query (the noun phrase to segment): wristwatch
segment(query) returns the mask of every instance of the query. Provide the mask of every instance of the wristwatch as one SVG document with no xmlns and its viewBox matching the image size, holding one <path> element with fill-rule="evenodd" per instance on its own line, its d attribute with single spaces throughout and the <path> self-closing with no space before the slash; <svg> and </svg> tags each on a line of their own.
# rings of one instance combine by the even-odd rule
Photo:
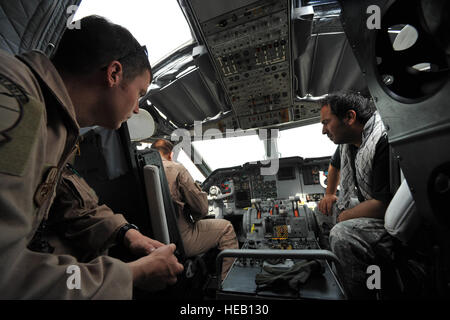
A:
<svg viewBox="0 0 450 320">
<path fill-rule="evenodd" d="M 139 229 L 136 225 L 128 223 L 120 227 L 120 228 L 117 233 L 116 240 L 117 243 L 119 244 L 123 244 L 124 238 L 125 235 L 128 230 L 133 229 L 139 231 Z"/>
</svg>

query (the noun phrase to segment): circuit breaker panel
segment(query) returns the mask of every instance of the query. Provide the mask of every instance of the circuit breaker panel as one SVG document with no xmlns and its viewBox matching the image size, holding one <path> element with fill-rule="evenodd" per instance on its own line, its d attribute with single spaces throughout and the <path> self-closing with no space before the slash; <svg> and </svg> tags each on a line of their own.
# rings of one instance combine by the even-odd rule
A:
<svg viewBox="0 0 450 320">
<path fill-rule="evenodd" d="M 290 44 L 290 26 L 291 4 L 290 0 L 236 1 L 206 0 L 189 0 L 184 3 L 190 8 L 194 21 L 202 38 L 198 40 L 204 44 L 210 56 L 226 97 L 241 128 L 245 129 L 257 126 L 265 126 L 293 121 L 290 109 L 293 99 L 292 62 Z"/>
</svg>

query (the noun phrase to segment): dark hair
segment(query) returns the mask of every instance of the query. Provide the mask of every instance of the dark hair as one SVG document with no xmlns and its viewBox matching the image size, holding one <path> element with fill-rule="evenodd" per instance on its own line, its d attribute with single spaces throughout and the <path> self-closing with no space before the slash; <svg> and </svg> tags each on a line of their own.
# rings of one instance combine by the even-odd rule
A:
<svg viewBox="0 0 450 320">
<path fill-rule="evenodd" d="M 123 67 L 124 79 L 130 80 L 141 74 L 147 69 L 151 74 L 151 69 L 146 50 L 139 43 L 127 29 L 119 25 L 112 23 L 101 16 L 91 15 L 81 19 L 79 29 L 66 29 L 52 58 L 51 59 L 57 70 L 75 75 L 88 74 L 98 69 L 105 67 L 113 60 L 119 60 Z"/>
<path fill-rule="evenodd" d="M 354 110 L 356 114 L 356 118 L 360 123 L 365 124 L 370 118 L 376 110 L 375 105 L 372 100 L 372 99 L 364 97 L 363 95 L 356 93 L 348 92 L 343 93 L 336 93 L 330 94 L 326 97 L 320 100 L 319 103 L 321 107 L 329 105 L 332 112 L 334 114 L 341 120 L 343 120 L 348 110 Z"/>
<path fill-rule="evenodd" d="M 157 139 L 151 146 L 151 148 L 159 151 L 164 155 L 169 155 L 172 151 L 174 147 L 173 143 L 165 139 Z"/>
</svg>

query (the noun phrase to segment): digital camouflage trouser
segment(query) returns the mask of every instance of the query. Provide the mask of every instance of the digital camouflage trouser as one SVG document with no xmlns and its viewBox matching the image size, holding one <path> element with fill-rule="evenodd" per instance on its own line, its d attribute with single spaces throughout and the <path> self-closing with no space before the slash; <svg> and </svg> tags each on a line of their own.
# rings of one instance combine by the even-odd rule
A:
<svg viewBox="0 0 450 320">
<path fill-rule="evenodd" d="M 341 279 L 349 297 L 353 299 L 365 299 L 374 297 L 374 291 L 367 288 L 367 279 L 371 275 L 366 272 L 370 265 L 377 265 L 379 260 L 377 254 L 377 247 L 382 241 L 384 246 L 390 247 L 385 243 L 391 241 L 384 227 L 384 220 L 373 218 L 356 218 L 336 223 L 329 232 L 329 248 L 340 260 L 342 267 Z M 320 230 L 327 232 L 327 227 L 335 221 L 335 214 L 334 217 L 321 217 L 323 222 Z M 316 216 L 321 214 L 317 209 Z"/>
<path fill-rule="evenodd" d="M 329 238 L 331 250 L 340 259 L 343 271 L 342 277 L 347 293 L 350 298 L 357 298 L 361 299 L 374 297 L 374 291 L 368 288 L 367 281 L 370 275 L 367 272 L 369 265 L 378 265 L 379 258 L 377 255 L 377 247 L 381 241 L 389 241 L 389 237 L 386 237 L 387 233 L 384 227 L 384 220 L 372 218 L 357 218 L 344 221 L 337 224 L 331 229 Z"/>
</svg>

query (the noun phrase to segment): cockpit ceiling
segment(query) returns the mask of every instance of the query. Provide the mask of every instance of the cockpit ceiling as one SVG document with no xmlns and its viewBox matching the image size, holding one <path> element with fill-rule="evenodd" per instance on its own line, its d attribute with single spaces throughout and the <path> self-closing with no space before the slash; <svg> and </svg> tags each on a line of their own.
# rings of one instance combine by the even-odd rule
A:
<svg viewBox="0 0 450 320">
<path fill-rule="evenodd" d="M 304 52 L 295 57 L 296 61 L 294 68 L 294 72 L 299 80 L 297 92 L 297 97 L 314 96 L 312 97 L 322 96 L 330 92 L 351 90 L 354 91 L 366 91 L 367 86 L 342 27 L 340 15 L 341 11 L 340 5 L 336 2 L 332 3 L 314 5 L 314 15 L 312 19 L 311 32 L 305 36 L 306 40 L 300 45 L 304 47 Z M 294 34 L 305 34 L 301 27 L 299 30 L 294 29 Z"/>
<path fill-rule="evenodd" d="M 320 111 L 314 98 L 340 90 L 366 91 L 366 83 L 343 31 L 340 19 L 340 8 L 337 2 L 315 5 L 311 8 L 296 8 L 291 0 L 231 1 L 228 5 L 218 0 L 185 0 L 181 6 L 198 41 L 185 50 L 192 60 L 180 55 L 178 65 L 173 56 L 155 66 L 155 84 L 146 98 L 179 127 L 191 128 L 195 121 L 202 121 L 206 124 L 210 118 L 215 118 L 208 126 L 222 130 L 240 128 L 244 129 L 297 124 L 302 125 L 318 121 Z M 218 6 L 211 13 L 206 10 L 217 2 Z M 177 68 L 167 68 L 169 61 Z"/>
<path fill-rule="evenodd" d="M 299 82 L 297 93 L 299 97 L 311 96 L 318 97 L 333 92 L 342 90 L 363 91 L 366 89 L 366 84 L 362 74 L 344 33 L 328 33 L 326 34 L 318 34 L 311 36 L 304 53 L 298 57 L 297 62 L 294 67 L 294 73 L 298 76 Z"/>
<path fill-rule="evenodd" d="M 31 0 L 21 0 L 17 1 L 0 1 L 0 48 L 13 54 L 17 54 L 36 49 L 50 55 L 57 45 L 62 34 L 65 29 L 67 17 L 65 13 L 73 5 L 79 5 L 82 0 L 67 0 L 53 1 Z"/>
<path fill-rule="evenodd" d="M 222 109 L 220 104 L 214 97 L 208 85 L 207 81 L 201 73 L 198 68 L 196 68 L 161 89 L 156 91 L 150 95 L 150 101 L 173 122 L 179 127 L 187 127 L 195 121 L 202 120 L 217 115 Z"/>
</svg>

